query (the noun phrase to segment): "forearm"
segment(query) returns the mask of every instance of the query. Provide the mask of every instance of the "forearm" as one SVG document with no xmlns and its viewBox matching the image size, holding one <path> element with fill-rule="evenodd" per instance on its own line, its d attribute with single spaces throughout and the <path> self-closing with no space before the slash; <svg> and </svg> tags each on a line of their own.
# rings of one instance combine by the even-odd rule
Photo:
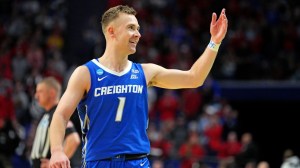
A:
<svg viewBox="0 0 300 168">
<path fill-rule="evenodd" d="M 212 50 L 211 48 L 207 47 L 203 53 L 197 60 L 193 65 L 190 70 L 190 72 L 192 75 L 192 82 L 193 82 L 195 86 L 202 86 L 209 73 L 212 68 L 213 65 L 217 55 L 217 52 Z"/>
<path fill-rule="evenodd" d="M 213 43 L 209 43 L 203 54 L 200 57 L 194 64 L 190 70 L 193 81 L 195 86 L 201 86 L 204 82 L 208 75 L 216 58 L 217 52 L 219 48 L 220 44 L 224 38 L 226 34 L 228 25 L 228 21 L 225 13 L 225 9 L 222 9 L 219 19 L 217 19 L 217 17 L 216 13 L 212 13 L 212 18 L 210 26 L 211 42 Z"/>
<path fill-rule="evenodd" d="M 52 153 L 56 151 L 64 151 L 63 144 L 67 122 L 68 122 L 64 117 L 57 113 L 54 113 L 50 127 L 50 139 L 51 153 Z"/>
</svg>

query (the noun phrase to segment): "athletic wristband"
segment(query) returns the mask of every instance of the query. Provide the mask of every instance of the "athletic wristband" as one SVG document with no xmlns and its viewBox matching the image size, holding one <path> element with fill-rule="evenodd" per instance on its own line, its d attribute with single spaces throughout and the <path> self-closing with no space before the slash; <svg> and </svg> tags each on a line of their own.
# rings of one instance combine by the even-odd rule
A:
<svg viewBox="0 0 300 168">
<path fill-rule="evenodd" d="M 208 48 L 216 52 L 218 52 L 218 50 L 220 46 L 221 42 L 220 44 L 217 44 L 211 40 L 208 45 Z"/>
</svg>

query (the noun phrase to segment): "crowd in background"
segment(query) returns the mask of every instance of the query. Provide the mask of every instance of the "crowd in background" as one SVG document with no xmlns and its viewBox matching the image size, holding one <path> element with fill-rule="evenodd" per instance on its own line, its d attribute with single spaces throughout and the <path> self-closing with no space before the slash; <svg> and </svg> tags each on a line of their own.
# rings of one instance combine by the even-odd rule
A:
<svg viewBox="0 0 300 168">
<path fill-rule="evenodd" d="M 127 1 L 138 10 L 139 25 L 141 25 L 142 37 L 139 46 L 137 60 L 143 62 L 155 62 L 169 68 L 179 68 L 184 69 L 188 68 L 204 49 L 210 37 L 209 30 L 211 15 L 212 12 L 218 12 L 225 6 L 229 22 L 228 33 L 225 39 L 222 43 L 221 50 L 214 66 L 212 73 L 216 79 L 251 80 L 299 80 L 299 71 L 300 65 L 299 58 L 300 44 L 299 40 L 300 30 L 300 5 L 299 1 L 283 0 L 270 1 L 252 0 L 226 0 L 222 1 L 202 0 L 187 1 L 181 0 L 156 0 L 152 1 L 143 0 L 139 1 Z M 111 0 L 111 5 L 115 4 L 116 0 Z"/>
<path fill-rule="evenodd" d="M 229 102 L 222 98 L 222 94 L 217 80 L 300 80 L 299 42 L 300 28 L 300 7 L 299 2 L 283 0 L 274 2 L 254 0 L 227 0 L 223 1 L 199 0 L 190 1 L 178 0 L 137 0 L 133 1 L 107 0 L 107 7 L 117 4 L 125 3 L 134 7 L 137 11 L 142 37 L 139 43 L 137 51 L 130 59 L 137 62 L 153 62 L 168 68 L 188 69 L 206 46 L 209 40 L 209 25 L 212 12 L 216 12 L 225 6 L 229 21 L 229 32 L 222 44 L 216 62 L 210 75 L 203 86 L 195 89 L 166 90 L 155 88 L 149 88 L 149 116 L 150 120 L 148 132 L 152 147 L 150 156 L 153 168 L 165 168 L 229 167 L 255 167 L 260 160 L 258 147 L 253 140 L 252 134 L 238 129 L 238 111 L 231 106 Z M 69 29 L 67 22 L 68 8 L 68 3 L 64 0 L 41 1 L 37 0 L 2 0 L 0 4 L 0 140 L 0 168 L 4 165 L 11 165 L 15 167 L 29 167 L 30 163 L 28 155 L 31 151 L 33 128 L 43 111 L 36 103 L 34 99 L 35 87 L 38 81 L 47 76 L 53 76 L 65 86 L 70 74 L 74 69 L 73 63 L 67 62 L 65 57 L 74 57 L 65 54 L 66 33 Z M 93 50 L 88 50 L 89 57 L 99 57 L 104 48 L 99 19 L 91 18 L 82 33 L 83 42 Z"/>
</svg>

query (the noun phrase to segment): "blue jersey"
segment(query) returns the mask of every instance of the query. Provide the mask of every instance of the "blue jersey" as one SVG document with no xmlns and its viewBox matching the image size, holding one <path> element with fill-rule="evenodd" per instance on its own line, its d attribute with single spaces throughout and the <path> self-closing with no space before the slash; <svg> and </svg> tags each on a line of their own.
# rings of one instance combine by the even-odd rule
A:
<svg viewBox="0 0 300 168">
<path fill-rule="evenodd" d="M 95 58 L 85 64 L 90 72 L 91 82 L 90 88 L 85 98 L 81 100 L 77 108 L 81 124 L 84 144 L 83 147 L 83 156 L 85 161 L 99 160 L 115 156 L 121 154 L 133 154 L 150 153 L 150 143 L 146 131 L 148 124 L 148 113 L 147 90 L 147 86 L 145 76 L 142 68 L 140 64 L 133 63 L 129 61 L 129 66 L 122 72 L 118 73 L 108 69 L 102 65 Z"/>
</svg>

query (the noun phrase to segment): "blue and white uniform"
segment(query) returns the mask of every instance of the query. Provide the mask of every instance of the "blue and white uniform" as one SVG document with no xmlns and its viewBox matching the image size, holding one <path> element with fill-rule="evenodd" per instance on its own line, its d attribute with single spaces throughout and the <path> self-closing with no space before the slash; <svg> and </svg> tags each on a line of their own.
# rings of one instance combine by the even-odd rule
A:
<svg viewBox="0 0 300 168">
<path fill-rule="evenodd" d="M 93 59 L 85 64 L 89 71 L 90 72 L 91 82 L 90 88 L 85 98 L 81 101 L 77 107 L 82 128 L 84 146 L 83 147 L 83 155 L 84 161 L 95 161 L 113 157 L 117 155 L 128 154 L 146 154 L 150 153 L 150 143 L 146 131 L 148 124 L 147 86 L 145 76 L 141 65 L 128 61 L 128 65 L 123 72 L 120 73 L 110 70 L 99 63 L 97 59 Z"/>
</svg>

